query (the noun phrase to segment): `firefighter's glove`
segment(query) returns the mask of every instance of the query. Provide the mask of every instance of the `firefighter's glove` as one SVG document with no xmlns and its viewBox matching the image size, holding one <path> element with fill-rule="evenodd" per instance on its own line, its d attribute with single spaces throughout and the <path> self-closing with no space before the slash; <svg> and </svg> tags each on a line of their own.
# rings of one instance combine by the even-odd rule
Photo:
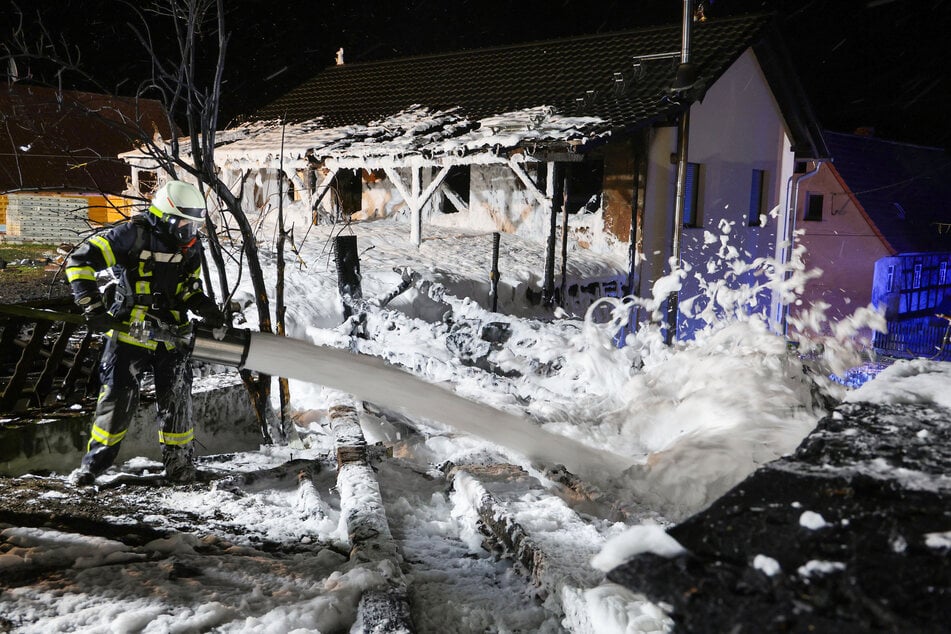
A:
<svg viewBox="0 0 951 634">
<path fill-rule="evenodd" d="M 87 327 L 91 330 L 99 332 L 104 332 L 113 328 L 116 324 L 116 320 L 106 309 L 100 300 L 91 304 L 84 309 L 84 316 Z"/>
<path fill-rule="evenodd" d="M 206 297 L 199 302 L 194 311 L 202 320 L 207 327 L 214 329 L 222 328 L 226 323 L 226 319 L 224 314 L 210 298 Z"/>
</svg>

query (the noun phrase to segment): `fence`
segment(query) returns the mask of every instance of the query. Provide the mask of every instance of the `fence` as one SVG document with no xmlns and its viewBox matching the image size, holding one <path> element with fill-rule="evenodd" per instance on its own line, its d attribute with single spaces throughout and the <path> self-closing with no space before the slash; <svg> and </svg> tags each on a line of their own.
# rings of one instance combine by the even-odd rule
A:
<svg viewBox="0 0 951 634">
<path fill-rule="evenodd" d="M 57 408 L 84 401 L 99 390 L 98 364 L 101 351 L 95 336 L 78 323 L 37 320 L 14 316 L 0 316 L 0 409 L 0 413 L 6 414 L 35 409 Z M 32 308 L 43 308 L 69 312 L 75 310 L 70 297 L 27 304 Z"/>
<path fill-rule="evenodd" d="M 876 333 L 873 344 L 877 352 L 891 356 L 907 358 L 924 357 L 951 360 L 951 322 L 935 318 L 920 318 L 911 320 L 888 322 L 888 333 Z"/>
</svg>

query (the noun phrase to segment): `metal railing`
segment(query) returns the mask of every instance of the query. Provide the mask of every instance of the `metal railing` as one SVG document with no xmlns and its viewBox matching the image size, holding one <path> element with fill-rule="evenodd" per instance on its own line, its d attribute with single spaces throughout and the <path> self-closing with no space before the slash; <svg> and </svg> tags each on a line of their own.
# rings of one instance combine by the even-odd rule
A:
<svg viewBox="0 0 951 634">
<path fill-rule="evenodd" d="M 943 316 L 939 317 L 920 318 L 904 321 L 888 321 L 888 333 L 876 333 L 873 344 L 877 352 L 891 356 L 906 358 L 932 358 L 942 360 L 951 360 L 951 318 Z"/>
<path fill-rule="evenodd" d="M 99 386 L 98 365 L 101 348 L 95 344 L 95 335 L 76 322 L 59 322 L 12 316 L 0 316 L 0 413 L 4 414 L 24 412 L 35 409 L 52 409 L 85 401 L 97 391 Z M 70 298 L 28 303 L 24 306 L 69 312 L 76 310 Z"/>
</svg>

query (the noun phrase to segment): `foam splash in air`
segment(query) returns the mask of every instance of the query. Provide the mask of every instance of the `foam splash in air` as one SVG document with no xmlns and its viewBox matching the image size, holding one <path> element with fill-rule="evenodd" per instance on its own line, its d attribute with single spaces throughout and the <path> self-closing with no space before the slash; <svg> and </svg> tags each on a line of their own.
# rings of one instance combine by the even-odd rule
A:
<svg viewBox="0 0 951 634">
<path fill-rule="evenodd" d="M 725 238 L 702 274 L 681 268 L 655 284 L 653 297 L 604 300 L 613 318 L 600 326 L 602 341 L 624 323 L 635 306 L 652 318 L 627 337 L 625 347 L 614 354 L 619 362 L 623 354 L 633 367 L 622 389 L 617 390 L 597 421 L 584 431 L 570 422 L 575 413 L 566 410 L 563 422 L 548 425 L 558 433 L 602 438 L 618 453 L 647 456 L 617 484 L 618 493 L 646 502 L 672 519 L 680 519 L 705 507 L 761 465 L 794 450 L 831 404 L 842 398 L 845 390 L 828 379 L 829 373 L 858 364 L 866 332 L 885 328 L 882 315 L 871 307 L 860 307 L 851 317 L 833 324 L 826 318 L 824 306 L 802 307 L 793 331 L 785 336 L 776 332 L 763 298 L 778 295 L 783 303 L 797 302 L 807 281 L 819 275 L 803 266 L 804 248 L 797 247 L 787 265 L 765 258 L 749 259 L 727 245 Z M 693 274 L 700 294 L 681 302 L 682 316 L 700 323 L 691 340 L 680 341 L 669 347 L 662 345 L 664 299 Z M 597 335 L 590 311 L 586 320 L 590 334 Z"/>
<path fill-rule="evenodd" d="M 830 373 L 860 361 L 861 330 L 883 328 L 881 314 L 863 307 L 850 318 L 831 323 L 822 306 L 801 306 L 790 318 L 790 335 L 777 334 L 766 299 L 777 296 L 784 305 L 799 303 L 803 288 L 819 273 L 805 269 L 802 246 L 792 249 L 789 263 L 751 257 L 729 245 L 730 225 L 723 225 L 720 236 L 708 235 L 709 260 L 696 270 L 680 269 L 654 283 L 652 297 L 605 299 L 583 319 L 534 320 L 485 311 L 474 299 L 473 287 L 422 263 L 424 283 L 409 291 L 400 309 L 376 309 L 366 313 L 366 338 L 352 339 L 350 327 L 330 319 L 316 320 L 314 315 L 336 291 L 315 285 L 312 272 L 291 273 L 292 290 L 306 300 L 296 331 L 300 337 L 335 350 L 342 360 L 315 369 L 324 348 L 295 347 L 268 351 L 267 372 L 286 376 L 292 369 L 297 377 L 356 393 L 359 398 L 382 404 L 385 397 L 394 409 L 450 425 L 548 464 L 561 463 L 616 496 L 644 502 L 673 520 L 699 510 L 764 463 L 791 451 L 846 389 L 827 379 Z M 680 291 L 682 315 L 698 324 L 691 340 L 664 344 L 664 301 L 674 291 Z M 375 250 L 365 258 L 364 281 L 388 289 L 386 270 L 418 252 L 408 249 L 371 267 Z M 440 461 L 472 450 L 456 437 L 453 442 L 427 443 L 423 459 Z M 599 478 L 591 466 L 614 456 L 635 465 L 620 477 Z M 452 341 L 464 325 L 479 365 L 461 359 Z M 491 344 L 479 338 L 483 326 L 503 326 L 510 336 Z M 361 370 L 356 356 L 340 348 L 355 348 L 382 368 Z M 441 242 L 432 240 L 426 247 L 441 256 Z M 315 392 L 313 406 L 321 408 L 322 397 Z M 303 403 L 307 393 L 298 390 L 295 397 Z M 343 366 L 354 376 L 340 377 Z M 681 289 L 696 289 L 694 298 Z M 637 315 L 636 330 L 628 323 Z M 401 387 L 386 384 L 398 378 Z"/>
</svg>

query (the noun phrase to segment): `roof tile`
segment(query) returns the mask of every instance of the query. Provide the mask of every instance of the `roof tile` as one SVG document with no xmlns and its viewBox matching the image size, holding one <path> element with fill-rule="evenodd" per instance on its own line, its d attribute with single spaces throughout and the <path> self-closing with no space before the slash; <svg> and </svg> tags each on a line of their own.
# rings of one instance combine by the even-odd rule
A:
<svg viewBox="0 0 951 634">
<path fill-rule="evenodd" d="M 669 98 L 667 90 L 675 76 L 681 43 L 680 24 L 508 46 L 364 63 L 331 66 L 256 113 L 255 119 L 282 119 L 292 122 L 322 117 L 327 126 L 362 124 L 386 117 L 418 105 L 437 110 L 454 109 L 472 121 L 505 112 L 549 105 L 562 115 L 600 117 L 609 129 L 627 128 L 667 117 L 682 106 Z M 698 99 L 740 54 L 761 36 L 769 17 L 757 15 L 693 24 L 691 43 L 691 60 L 699 69 L 699 80 L 691 97 Z M 637 61 L 638 56 L 670 53 L 670 57 Z"/>
</svg>

